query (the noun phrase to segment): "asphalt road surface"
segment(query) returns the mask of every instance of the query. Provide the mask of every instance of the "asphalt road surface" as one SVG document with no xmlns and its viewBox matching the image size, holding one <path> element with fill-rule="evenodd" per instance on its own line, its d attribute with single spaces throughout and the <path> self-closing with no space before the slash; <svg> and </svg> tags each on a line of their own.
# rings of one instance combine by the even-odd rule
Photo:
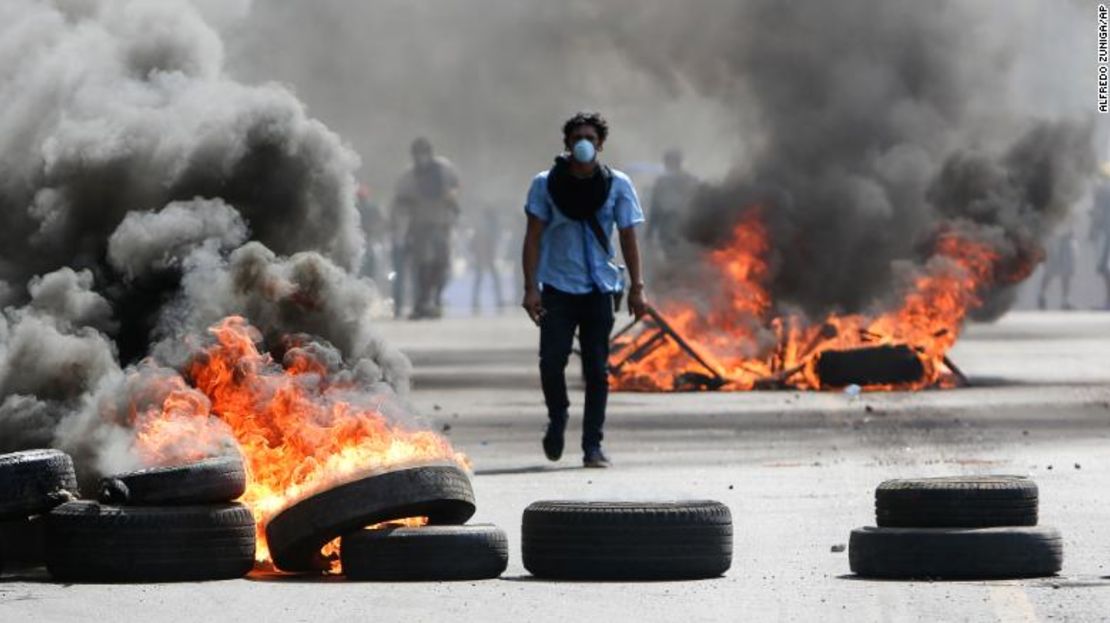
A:
<svg viewBox="0 0 1110 623">
<path fill-rule="evenodd" d="M 473 521 L 498 523 L 509 533 L 511 560 L 503 579 L 483 582 L 383 584 L 262 576 L 230 582 L 110 586 L 66 586 L 49 583 L 40 571 L 21 571 L 0 581 L 0 621 L 376 621 L 792 621 L 1105 621 L 1110 612 L 1110 314 L 1012 314 L 996 325 L 971 327 L 952 355 L 976 386 L 960 390 L 862 395 L 790 392 L 677 394 L 615 394 L 611 398 L 606 447 L 615 464 L 610 470 L 582 470 L 577 447 L 579 412 L 573 416 L 566 456 L 556 465 L 544 460 L 539 444 L 544 418 L 536 368 L 535 331 L 517 312 L 502 317 L 429 323 L 382 323 L 383 333 L 409 353 L 415 366 L 413 401 L 429 424 L 444 431 L 473 461 L 478 511 Z M 873 488 L 888 477 L 1016 472 L 1034 477 L 1041 488 L 1041 523 L 1058 527 L 1065 537 L 1065 566 L 1059 577 L 1018 581 L 962 582 L 886 582 L 857 579 L 850 574 L 845 545 L 851 528 L 873 524 Z M 725 577 L 711 581 L 636 583 L 554 583 L 530 578 L 519 558 L 520 511 L 533 500 L 552 498 L 717 499 L 731 506 L 735 527 L 734 565 Z"/>
</svg>

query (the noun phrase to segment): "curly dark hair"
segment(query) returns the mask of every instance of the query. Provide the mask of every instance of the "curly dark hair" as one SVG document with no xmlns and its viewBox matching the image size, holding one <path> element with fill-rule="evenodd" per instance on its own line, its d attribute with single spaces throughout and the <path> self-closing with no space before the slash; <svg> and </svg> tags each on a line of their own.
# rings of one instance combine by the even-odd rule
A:
<svg viewBox="0 0 1110 623">
<path fill-rule="evenodd" d="M 608 137 L 609 129 L 608 123 L 600 113 L 596 112 L 578 112 L 564 123 L 563 128 L 563 132 L 564 142 L 568 139 L 573 131 L 577 128 L 584 125 L 591 125 L 596 129 L 600 142 L 604 143 Z"/>
</svg>

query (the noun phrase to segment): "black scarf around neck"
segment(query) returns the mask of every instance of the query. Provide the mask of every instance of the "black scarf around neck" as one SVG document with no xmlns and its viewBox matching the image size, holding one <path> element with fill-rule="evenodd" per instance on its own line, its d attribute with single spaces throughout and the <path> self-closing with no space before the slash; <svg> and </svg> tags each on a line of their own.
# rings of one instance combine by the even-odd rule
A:
<svg viewBox="0 0 1110 623">
<path fill-rule="evenodd" d="M 565 156 L 558 156 L 547 178 L 547 188 L 556 206 L 564 215 L 573 220 L 580 221 L 591 218 L 601 209 L 608 197 L 612 183 L 612 173 L 605 165 L 599 165 L 592 176 L 588 178 L 580 178 L 573 175 L 570 170 L 570 160 Z"/>
</svg>

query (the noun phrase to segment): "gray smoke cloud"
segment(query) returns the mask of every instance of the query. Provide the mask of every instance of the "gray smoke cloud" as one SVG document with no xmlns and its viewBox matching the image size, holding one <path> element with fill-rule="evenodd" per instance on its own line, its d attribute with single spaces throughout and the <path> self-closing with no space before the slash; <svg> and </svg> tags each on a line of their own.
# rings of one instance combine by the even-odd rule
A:
<svg viewBox="0 0 1110 623">
<path fill-rule="evenodd" d="M 212 245 L 215 252 L 238 248 L 248 237 L 248 229 L 240 213 L 219 199 L 211 200 L 198 199 L 191 202 L 173 202 L 158 212 L 134 212 L 127 214 L 108 240 L 108 262 L 129 281 L 180 267 L 186 256 L 199 247 L 205 245 Z"/>
<path fill-rule="evenodd" d="M 155 333 L 160 339 L 154 350 L 161 361 L 180 362 L 182 345 L 188 337 L 229 315 L 241 315 L 260 328 L 268 343 L 279 341 L 285 336 L 300 333 L 317 336 L 335 347 L 366 376 L 385 380 L 402 393 L 407 392 L 411 365 L 403 354 L 389 346 L 373 326 L 372 317 L 385 311 L 372 282 L 341 269 L 316 252 L 301 252 L 288 257 L 278 256 L 258 242 L 249 242 L 228 255 L 222 255 L 207 247 L 199 248 L 188 258 L 178 298 L 168 305 L 162 323 Z"/>
<path fill-rule="evenodd" d="M 612 3 L 629 10 L 611 17 L 606 14 L 609 1 L 488 0 L 454 3 L 431 0 L 331 0 L 309 3 L 294 0 L 257 1 L 248 16 L 225 26 L 230 68 L 238 76 L 291 83 L 312 110 L 356 146 L 364 163 L 359 175 L 374 187 L 378 199 L 387 201 L 400 174 L 409 164 L 409 144 L 416 136 L 428 136 L 439 153 L 451 159 L 461 172 L 463 215 L 491 205 L 521 222 L 510 221 L 522 231 L 521 205 L 532 175 L 548 167 L 562 146 L 561 124 L 578 109 L 593 108 L 603 111 L 612 124 L 611 140 L 604 153 L 610 162 L 626 165 L 658 163 L 665 149 L 678 145 L 689 147 L 687 160 L 696 170 L 717 175 L 726 172 L 741 142 L 728 104 L 678 81 L 664 82 L 631 63 L 614 38 L 617 28 L 632 27 L 642 7 L 667 4 L 661 1 Z M 650 24 L 665 34 L 665 22 Z M 656 36 L 644 28 L 645 39 Z"/>
<path fill-rule="evenodd" d="M 228 75 L 219 25 L 241 18 L 250 7 L 246 2 L 103 0 L 5 0 L 0 10 L 0 281 L 0 450 L 52 445 L 74 453 L 83 480 L 142 463 L 134 442 L 144 411 L 176 390 L 204 413 L 207 400 L 180 377 L 185 365 L 204 345 L 207 327 L 230 314 L 242 314 L 262 332 L 266 346 L 282 352 L 287 334 L 341 358 L 336 365 L 377 393 L 407 392 L 409 365 L 404 356 L 387 346 L 371 325 L 381 304 L 373 284 L 350 274 L 361 262 L 365 244 L 354 202 L 358 156 L 340 137 L 310 115 L 290 89 L 275 83 L 245 84 Z M 229 439 L 208 450 L 221 453 L 234 445 Z"/>
<path fill-rule="evenodd" d="M 1089 30 L 1077 3 L 982 3 L 849 0 L 825 11 L 812 4 L 750 0 L 664 7 L 643 13 L 620 33 L 620 46 L 637 65 L 668 82 L 686 82 L 731 104 L 750 139 L 750 150 L 722 183 L 706 185 L 695 202 L 686 232 L 700 246 L 714 248 L 727 244 L 734 223 L 754 205 L 762 205 L 771 236 L 772 270 L 768 287 L 777 303 L 819 316 L 834 311 L 861 312 L 889 300 L 904 262 L 924 263 L 929 257 L 928 241 L 939 229 L 956 229 L 997 248 L 1006 262 L 1039 258 L 1043 239 L 1081 198 L 1094 170 L 1093 124 L 1089 114 L 1075 105 L 1075 89 L 1085 83 L 1081 58 L 1040 57 L 1036 40 L 1047 35 L 1082 40 Z M 1033 103 L 1047 98 L 1032 77 L 1052 73 L 1074 81 L 1055 94 L 1060 101 L 1038 110 Z M 626 7 L 618 7 L 609 18 L 616 21 Z"/>
<path fill-rule="evenodd" d="M 1081 2 L 992 3 L 846 0 L 835 5 L 757 0 L 500 2 L 446 4 L 435 0 L 222 2 L 215 0 L 5 0 L 0 12 L 0 289 L 0 449 L 50 444 L 69 449 L 90 474 L 134 463 L 133 426 L 122 405 L 157 404 L 162 396 L 148 388 L 172 386 L 209 325 L 232 313 L 248 317 L 277 355 L 302 348 L 349 378 L 406 391 L 409 363 L 378 336 L 371 319 L 381 306 L 372 283 L 352 275 L 365 250 L 354 201 L 356 172 L 386 192 L 406 162 L 411 138 L 426 134 L 463 171 L 464 207 L 488 202 L 517 214 L 529 179 L 560 147 L 559 125 L 575 109 L 600 108 L 614 125 L 605 156 L 618 166 L 656 160 L 667 146 L 682 146 L 692 169 L 708 176 L 689 218 L 690 258 L 674 267 L 688 275 L 703 268 L 703 256 L 753 204 L 763 205 L 773 241 L 770 290 L 779 303 L 814 313 L 861 310 L 890 295 L 910 267 L 929 271 L 927 243 L 941 227 L 958 228 L 1017 260 L 1037 256 L 1041 240 L 1081 194 L 1093 166 L 1083 55 L 1092 33 Z M 682 295 L 711 299 L 709 280 L 695 279 L 701 289 Z"/>
<path fill-rule="evenodd" d="M 832 310 L 857 311 L 888 298 L 905 263 L 923 264 L 922 245 L 945 222 L 967 220 L 988 228 L 982 214 L 956 212 L 972 206 L 944 192 L 960 162 L 989 161 L 1000 177 L 979 180 L 978 191 L 1009 202 L 992 215 L 1020 245 L 1035 246 L 1080 196 L 1091 169 L 1088 58 L 1093 39 L 1088 4 L 1081 1 L 982 2 L 849 0 L 831 8 L 816 2 L 781 3 L 772 0 L 610 1 L 445 3 L 426 0 L 296 2 L 275 0 L 256 5 L 249 18 L 229 24 L 232 68 L 251 77 L 276 76 L 293 84 L 318 113 L 358 144 L 367 166 L 361 173 L 387 194 L 406 159 L 409 139 L 427 133 L 446 155 L 458 158 L 470 207 L 488 201 L 519 217 L 520 199 L 531 173 L 548 166 L 560 122 L 574 110 L 590 106 L 604 111 L 614 127 L 605 157 L 619 166 L 655 160 L 665 147 L 684 146 L 690 168 L 708 178 L 689 223 L 690 255 L 655 274 L 657 296 L 697 281 L 704 254 L 752 203 L 765 204 L 774 242 L 772 292 L 779 304 L 819 315 Z M 1031 177 L 1053 188 L 1044 193 L 1027 188 Z M 678 296 L 712 299 L 698 289 Z"/>
</svg>

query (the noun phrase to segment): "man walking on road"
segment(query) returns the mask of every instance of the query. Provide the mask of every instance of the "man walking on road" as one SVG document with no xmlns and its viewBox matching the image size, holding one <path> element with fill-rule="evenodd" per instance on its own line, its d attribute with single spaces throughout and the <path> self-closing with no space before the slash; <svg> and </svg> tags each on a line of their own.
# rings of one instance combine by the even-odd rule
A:
<svg viewBox="0 0 1110 623">
<path fill-rule="evenodd" d="M 607 467 L 611 464 L 601 448 L 608 392 L 609 337 L 614 321 L 614 299 L 624 286 L 621 267 L 615 263 L 611 240 L 614 227 L 618 230 L 621 249 L 631 282 L 628 298 L 629 313 L 639 317 L 647 310 L 635 226 L 645 220 L 633 184 L 627 175 L 600 163 L 598 158 L 608 136 L 608 124 L 598 113 L 578 113 L 563 125 L 564 153 L 556 159 L 553 168 L 534 177 L 526 200 L 527 229 L 523 246 L 524 308 L 540 328 L 540 374 L 549 421 L 542 444 L 547 458 L 555 462 L 562 456 L 569 404 L 564 373 L 577 329 L 586 386 L 582 444 L 585 467 Z"/>
</svg>

